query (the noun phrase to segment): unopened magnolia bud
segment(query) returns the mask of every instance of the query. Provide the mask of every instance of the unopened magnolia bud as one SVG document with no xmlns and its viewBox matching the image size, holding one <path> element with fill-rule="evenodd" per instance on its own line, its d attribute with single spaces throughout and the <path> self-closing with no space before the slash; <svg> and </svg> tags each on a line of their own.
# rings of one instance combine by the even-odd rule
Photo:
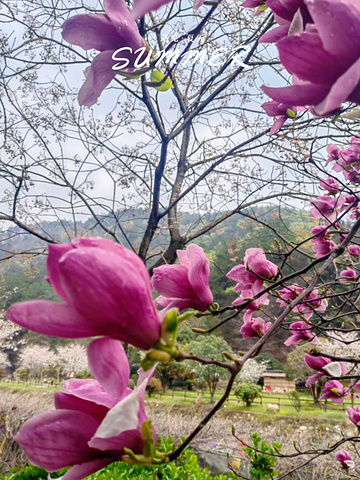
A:
<svg viewBox="0 0 360 480">
<path fill-rule="evenodd" d="M 147 354 L 147 358 L 160 362 L 166 362 L 171 360 L 172 358 L 170 354 L 166 352 L 159 350 L 150 350 Z"/>
<path fill-rule="evenodd" d="M 220 305 L 218 303 L 214 302 L 211 306 L 210 304 L 209 310 L 212 312 L 218 311 L 220 307 Z"/>
<path fill-rule="evenodd" d="M 231 354 L 227 352 L 223 352 L 222 355 L 227 359 L 231 361 L 235 361 L 237 360 L 234 355 Z"/>
<path fill-rule="evenodd" d="M 294 119 L 296 118 L 296 114 L 292 109 L 288 108 L 286 111 L 287 116 L 290 118 Z"/>
</svg>

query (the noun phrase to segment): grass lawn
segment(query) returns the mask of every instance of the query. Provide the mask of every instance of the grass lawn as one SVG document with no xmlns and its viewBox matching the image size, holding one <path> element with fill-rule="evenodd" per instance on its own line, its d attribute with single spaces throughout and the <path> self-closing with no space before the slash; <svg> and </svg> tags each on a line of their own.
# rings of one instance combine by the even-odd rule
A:
<svg viewBox="0 0 360 480">
<path fill-rule="evenodd" d="M 282 416 L 286 416 L 294 418 L 313 418 L 317 417 L 323 419 L 346 419 L 345 409 L 352 404 L 349 399 L 343 405 L 339 405 L 329 402 L 326 410 L 314 404 L 311 396 L 305 393 L 301 395 L 301 411 L 297 412 L 286 394 L 271 394 L 263 392 L 261 399 L 256 399 L 251 407 L 247 407 L 232 394 L 231 395 L 225 405 L 225 410 L 233 412 L 247 412 L 253 414 L 266 415 L 267 417 Z M 209 393 L 205 392 L 204 393 L 192 391 L 168 391 L 163 394 L 157 394 L 151 397 L 147 396 L 147 400 L 151 402 L 161 403 L 170 406 L 176 405 L 193 406 L 196 399 L 200 396 L 202 397 L 202 403 L 208 404 L 210 401 Z M 0 381 L 0 388 L 10 389 L 14 391 L 46 391 L 51 392 L 62 387 L 42 384 L 12 382 L 6 381 Z M 279 404 L 279 411 L 271 414 L 267 412 L 267 404 Z M 221 397 L 222 392 L 220 391 L 215 394 L 215 402 Z M 355 405 L 360 407 L 360 401 L 355 399 Z M 324 407 L 324 402 L 321 406 Z"/>
</svg>

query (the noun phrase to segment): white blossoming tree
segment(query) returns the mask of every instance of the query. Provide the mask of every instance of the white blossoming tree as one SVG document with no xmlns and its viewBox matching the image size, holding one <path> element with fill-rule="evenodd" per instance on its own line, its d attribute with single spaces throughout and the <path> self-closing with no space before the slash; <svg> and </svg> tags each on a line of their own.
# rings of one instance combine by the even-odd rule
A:
<svg viewBox="0 0 360 480">
<path fill-rule="evenodd" d="M 37 378 L 41 381 L 43 377 L 44 370 L 48 368 L 55 367 L 57 364 L 57 358 L 55 353 L 46 347 L 38 345 L 29 345 L 22 350 L 19 356 L 18 363 L 18 367 L 26 371 L 28 375 L 33 376 Z"/>
<path fill-rule="evenodd" d="M 86 348 L 79 344 L 72 344 L 65 346 L 57 348 L 57 363 L 60 370 L 63 376 L 70 376 L 89 373 L 89 369 L 87 357 Z"/>
<path fill-rule="evenodd" d="M 267 367 L 266 361 L 260 363 L 253 359 L 246 360 L 246 362 L 238 378 L 239 383 L 250 382 L 256 384 L 266 371 Z"/>
</svg>

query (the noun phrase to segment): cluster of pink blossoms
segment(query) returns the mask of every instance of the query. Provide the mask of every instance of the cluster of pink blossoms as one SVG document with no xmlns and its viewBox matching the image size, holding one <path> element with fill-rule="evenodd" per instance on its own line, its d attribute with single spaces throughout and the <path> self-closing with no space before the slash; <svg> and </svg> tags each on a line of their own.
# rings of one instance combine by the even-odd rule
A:
<svg viewBox="0 0 360 480">
<path fill-rule="evenodd" d="M 343 193 L 345 186 L 331 176 L 326 179 L 320 181 L 320 188 L 327 190 L 326 194 L 311 200 L 313 207 L 310 212 L 313 217 L 320 220 L 322 224 L 312 229 L 311 233 L 314 235 L 311 241 L 316 258 L 321 258 L 327 255 L 338 246 L 334 238 L 336 235 L 333 230 L 341 231 L 339 224 L 339 218 L 347 214 L 352 221 L 360 218 L 359 200 L 355 195 Z M 338 173 L 342 173 L 346 181 L 353 184 L 358 184 L 360 180 L 360 173 L 359 169 L 360 157 L 360 137 L 353 137 L 348 148 L 341 149 L 335 145 L 328 145 L 327 150 L 329 156 L 327 164 L 333 164 L 333 170 Z M 355 281 L 358 277 L 358 273 L 354 270 L 352 262 L 353 260 L 357 261 L 360 256 L 360 246 L 355 244 L 349 244 L 346 256 L 351 264 L 344 270 L 340 272 L 340 283 L 350 283 Z M 340 242 L 344 240 L 345 236 L 341 233 L 337 235 Z"/>
<path fill-rule="evenodd" d="M 244 324 L 240 331 L 245 338 L 258 337 L 262 337 L 271 326 L 271 322 L 266 322 L 260 318 L 252 318 L 253 313 L 269 303 L 268 294 L 264 293 L 258 297 L 264 288 L 264 283 L 274 281 L 279 274 L 279 268 L 273 263 L 266 259 L 266 256 L 263 250 L 258 248 L 252 248 L 245 251 L 245 256 L 240 265 L 234 267 L 226 276 L 236 282 L 236 286 L 234 287 L 234 291 L 242 294 L 232 304 L 238 306 L 245 305 Z M 258 298 L 254 299 L 257 295 Z"/>
</svg>

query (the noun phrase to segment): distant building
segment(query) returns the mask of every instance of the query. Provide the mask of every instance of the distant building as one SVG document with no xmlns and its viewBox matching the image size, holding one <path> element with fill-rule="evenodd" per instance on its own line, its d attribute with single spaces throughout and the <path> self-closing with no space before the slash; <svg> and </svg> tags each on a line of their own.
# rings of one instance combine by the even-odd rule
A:
<svg viewBox="0 0 360 480">
<path fill-rule="evenodd" d="M 271 393 L 286 393 L 292 391 L 296 389 L 296 385 L 294 380 L 290 380 L 286 378 L 286 374 L 284 372 L 268 371 L 263 374 L 263 391 Z"/>
</svg>

